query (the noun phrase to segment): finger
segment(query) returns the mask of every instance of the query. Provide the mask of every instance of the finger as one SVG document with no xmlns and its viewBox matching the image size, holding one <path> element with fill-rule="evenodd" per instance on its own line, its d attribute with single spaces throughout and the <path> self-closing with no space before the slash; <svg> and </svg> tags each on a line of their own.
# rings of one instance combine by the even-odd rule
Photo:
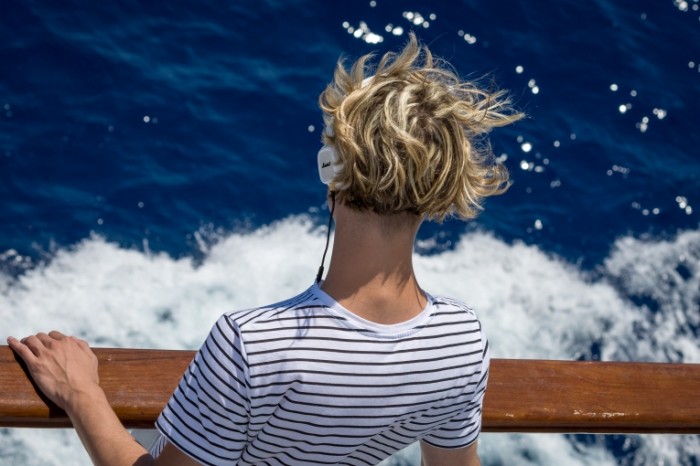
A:
<svg viewBox="0 0 700 466">
<path fill-rule="evenodd" d="M 78 344 L 80 347 L 85 348 L 89 348 L 89 344 L 87 341 L 74 336 L 70 336 L 72 337 L 67 337 L 69 338 Z"/>
<path fill-rule="evenodd" d="M 52 331 L 47 334 L 52 338 L 57 340 L 61 340 L 67 338 L 67 336 L 60 332 L 55 330 Z"/>
<path fill-rule="evenodd" d="M 33 363 L 36 359 L 36 357 L 30 348 L 25 344 L 21 341 L 13 337 L 8 337 L 7 340 L 8 344 L 12 350 L 16 352 L 25 362 L 29 363 Z"/>
<path fill-rule="evenodd" d="M 19 340 L 12 336 L 8 336 L 7 338 L 7 342 L 10 347 L 14 350 L 15 350 L 20 347 L 23 343 L 19 341 Z"/>
<path fill-rule="evenodd" d="M 44 333 L 42 338 L 41 334 L 36 335 L 31 335 L 24 338 L 20 341 L 22 344 L 30 349 L 34 355 L 39 356 L 40 354 L 47 347 L 42 339 L 43 337 L 50 338 L 46 335 Z"/>
<path fill-rule="evenodd" d="M 49 347 L 53 341 L 53 337 L 52 339 L 48 334 L 41 332 L 36 334 L 36 338 L 40 341 L 46 346 Z"/>
</svg>

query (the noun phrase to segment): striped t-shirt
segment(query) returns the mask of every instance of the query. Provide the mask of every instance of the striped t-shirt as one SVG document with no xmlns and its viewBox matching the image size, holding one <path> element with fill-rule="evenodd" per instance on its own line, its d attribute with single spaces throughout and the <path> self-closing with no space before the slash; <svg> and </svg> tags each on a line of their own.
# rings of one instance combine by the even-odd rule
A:
<svg viewBox="0 0 700 466">
<path fill-rule="evenodd" d="M 471 310 L 456 300 L 429 296 L 426 308 L 413 319 L 396 325 L 380 325 L 355 316 L 315 285 L 297 297 L 269 306 L 221 315 L 155 424 L 165 439 L 196 460 L 209 465 L 375 465 L 394 452 L 420 439 L 441 448 L 459 448 L 472 444 L 480 433 L 482 404 L 488 373 L 488 346 L 479 322 Z"/>
</svg>

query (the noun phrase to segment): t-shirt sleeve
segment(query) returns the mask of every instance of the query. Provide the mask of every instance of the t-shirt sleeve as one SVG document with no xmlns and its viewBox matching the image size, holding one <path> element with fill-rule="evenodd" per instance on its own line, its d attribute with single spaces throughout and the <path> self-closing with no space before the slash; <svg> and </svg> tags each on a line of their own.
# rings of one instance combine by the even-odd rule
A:
<svg viewBox="0 0 700 466">
<path fill-rule="evenodd" d="M 218 320 L 188 368 L 171 398 L 157 420 L 156 427 L 167 440 L 187 455 L 206 465 L 235 465 L 239 459 L 247 442 L 249 411 L 247 363 L 238 327 L 230 318 L 225 315 Z"/>
<path fill-rule="evenodd" d="M 473 390 L 472 398 L 465 405 L 454 417 L 422 439 L 428 443 L 438 448 L 453 449 L 467 447 L 477 440 L 481 430 L 482 420 L 483 399 L 485 394 L 488 377 L 490 359 L 488 342 L 482 331 L 482 357 L 481 370 L 475 373 L 472 384 L 470 386 Z"/>
</svg>

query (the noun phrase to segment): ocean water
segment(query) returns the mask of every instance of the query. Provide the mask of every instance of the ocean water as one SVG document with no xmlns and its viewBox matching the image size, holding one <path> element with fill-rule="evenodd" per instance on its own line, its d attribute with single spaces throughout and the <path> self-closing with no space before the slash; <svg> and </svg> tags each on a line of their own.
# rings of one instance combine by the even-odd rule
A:
<svg viewBox="0 0 700 466">
<path fill-rule="evenodd" d="M 544 1 L 322 2 L 304 1 L 135 3 L 24 2 L 7 0 L 0 9 L 0 334 L 18 336 L 54 328 L 86 338 L 95 346 L 197 348 L 221 312 L 276 301 L 304 289 L 313 281 L 323 248 L 326 216 L 324 187 L 317 181 L 315 162 L 322 122 L 316 101 L 339 57 L 399 49 L 411 30 L 466 77 L 485 77 L 508 89 L 528 119 L 492 134 L 494 150 L 510 169 L 515 183 L 506 195 L 488 201 L 482 216 L 468 224 L 454 221 L 423 226 L 417 246 L 416 269 L 422 285 L 431 292 L 454 295 L 477 309 L 491 340 L 494 357 L 700 362 L 700 4 L 696 1 Z M 479 449 L 484 465 L 700 465 L 699 436 L 659 435 L 621 436 L 483 434 Z M 88 465 L 77 436 L 69 430 L 0 429 L 0 465 Z M 415 447 L 387 460 L 386 465 L 419 465 Z"/>
</svg>

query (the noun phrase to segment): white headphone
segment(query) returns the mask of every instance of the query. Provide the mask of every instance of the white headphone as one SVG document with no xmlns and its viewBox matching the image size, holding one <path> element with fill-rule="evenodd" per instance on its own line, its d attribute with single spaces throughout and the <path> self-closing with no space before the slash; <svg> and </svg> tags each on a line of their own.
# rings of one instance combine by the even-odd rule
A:
<svg viewBox="0 0 700 466">
<path fill-rule="evenodd" d="M 339 158 L 337 150 L 332 145 L 325 145 L 319 150 L 317 158 L 319 175 L 321 182 L 328 186 L 334 178 L 336 174 L 340 172 L 342 166 L 339 162 Z M 317 285 L 322 280 L 326 255 L 329 245 L 331 228 L 335 206 L 335 193 L 331 191 L 330 194 L 332 202 L 329 215 L 329 219 L 325 246 L 320 266 L 317 273 L 316 280 Z M 326 121 L 325 134 L 333 137 L 332 121 Z"/>
<path fill-rule="evenodd" d="M 321 182 L 326 185 L 329 185 L 336 175 L 342 170 L 342 166 L 337 149 L 333 146 L 324 144 L 322 148 L 318 151 L 317 159 L 319 175 Z M 324 130 L 326 135 L 332 137 L 334 134 L 332 126 L 333 122 L 332 118 L 329 118 L 325 123 L 325 128 Z M 371 76 L 364 79 L 361 86 L 364 88 L 366 86 L 371 82 L 374 76 Z"/>
<path fill-rule="evenodd" d="M 342 170 L 342 166 L 339 161 L 339 156 L 335 147 L 331 145 L 325 145 L 318 151 L 317 159 L 319 175 L 321 182 L 326 185 L 329 185 L 336 175 Z M 329 136 L 333 136 L 333 131 L 331 126 L 332 122 L 328 122 L 324 131 Z"/>
</svg>

